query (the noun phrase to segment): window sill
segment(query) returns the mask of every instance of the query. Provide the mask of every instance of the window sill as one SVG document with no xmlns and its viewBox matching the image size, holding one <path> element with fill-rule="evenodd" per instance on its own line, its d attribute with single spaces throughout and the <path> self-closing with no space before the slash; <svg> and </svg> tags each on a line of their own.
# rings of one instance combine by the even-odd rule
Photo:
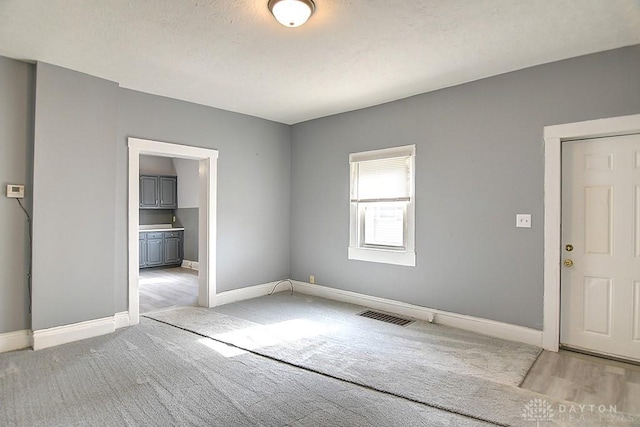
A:
<svg viewBox="0 0 640 427">
<path fill-rule="evenodd" d="M 415 252 L 405 252 L 377 249 L 350 247 L 348 249 L 348 259 L 370 262 L 382 263 L 398 265 L 414 267 L 416 266 L 416 256 Z"/>
</svg>

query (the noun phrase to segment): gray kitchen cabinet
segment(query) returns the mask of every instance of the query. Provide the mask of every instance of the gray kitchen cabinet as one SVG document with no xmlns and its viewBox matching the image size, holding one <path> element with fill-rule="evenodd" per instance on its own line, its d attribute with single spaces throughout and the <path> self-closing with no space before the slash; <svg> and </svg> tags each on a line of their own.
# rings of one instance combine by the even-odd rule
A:
<svg viewBox="0 0 640 427">
<path fill-rule="evenodd" d="M 177 209 L 177 177 L 173 176 L 164 176 L 140 175 L 140 201 L 139 205 L 140 209 Z"/>
<path fill-rule="evenodd" d="M 144 233 L 139 233 L 139 267 L 141 268 L 145 266 L 147 261 L 146 247 L 146 234 Z"/>
<path fill-rule="evenodd" d="M 147 245 L 146 251 L 147 257 L 146 262 L 146 266 L 151 267 L 156 266 L 160 266 L 164 264 L 164 242 L 161 233 L 148 233 L 147 236 L 146 247 Z M 159 238 L 155 238 L 154 234 L 160 234 Z"/>
<path fill-rule="evenodd" d="M 184 243 L 183 236 L 183 231 L 179 230 L 178 231 L 160 232 L 162 231 L 144 232 L 139 232 L 140 254 L 139 268 L 144 268 L 175 265 L 180 265 L 183 259 L 183 247 Z"/>
<path fill-rule="evenodd" d="M 156 208 L 158 205 L 159 196 L 158 191 L 159 190 L 158 177 L 156 176 L 140 176 L 140 190 L 139 194 L 140 202 L 140 208 L 148 209 L 149 208 Z"/>
<path fill-rule="evenodd" d="M 171 263 L 176 263 L 181 262 L 180 255 L 180 239 L 176 238 L 164 238 L 164 262 L 168 264 Z"/>
<path fill-rule="evenodd" d="M 173 177 L 159 176 L 159 190 L 160 194 L 159 207 L 166 209 L 177 209 L 177 177 Z"/>
</svg>

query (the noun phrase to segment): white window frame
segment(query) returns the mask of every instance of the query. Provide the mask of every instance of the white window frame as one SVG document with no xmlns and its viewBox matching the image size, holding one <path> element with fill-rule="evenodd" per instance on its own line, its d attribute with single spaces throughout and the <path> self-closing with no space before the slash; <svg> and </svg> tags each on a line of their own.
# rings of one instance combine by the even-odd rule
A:
<svg viewBox="0 0 640 427">
<path fill-rule="evenodd" d="M 351 171 L 354 163 L 365 161 L 406 156 L 410 156 L 410 200 L 407 202 L 405 224 L 406 236 L 405 247 L 397 249 L 391 248 L 366 246 L 362 244 L 361 234 L 362 230 L 361 218 L 361 210 L 356 202 L 350 201 L 350 239 L 347 259 L 415 267 L 416 263 L 415 242 L 415 157 L 416 149 L 415 144 L 397 147 L 349 154 L 350 178 L 350 194 L 353 194 L 354 177 Z"/>
</svg>

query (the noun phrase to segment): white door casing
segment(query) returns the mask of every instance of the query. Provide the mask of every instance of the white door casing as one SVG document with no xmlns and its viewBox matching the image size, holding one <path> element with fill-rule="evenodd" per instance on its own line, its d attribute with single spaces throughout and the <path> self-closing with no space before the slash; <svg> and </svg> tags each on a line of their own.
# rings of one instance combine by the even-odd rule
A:
<svg viewBox="0 0 640 427">
<path fill-rule="evenodd" d="M 640 133 L 640 114 L 549 126 L 544 127 L 544 156 L 545 160 L 544 183 L 544 293 L 542 347 L 551 351 L 558 351 L 560 342 L 560 279 L 561 245 L 561 150 L 563 143 L 577 140 Z"/>
<path fill-rule="evenodd" d="M 139 324 L 139 248 L 138 241 L 139 219 L 139 158 L 141 154 L 195 160 L 199 161 L 199 265 L 198 277 L 199 286 L 198 305 L 205 307 L 214 307 L 216 303 L 216 227 L 217 205 L 217 167 L 218 151 L 209 149 L 134 138 L 129 137 L 128 142 L 128 175 L 129 179 L 128 188 L 128 249 L 129 319 L 129 325 Z"/>
<path fill-rule="evenodd" d="M 640 229 L 640 135 L 631 135 L 567 142 L 562 145 L 562 245 L 563 265 L 561 269 L 561 344 L 573 348 L 640 361 Z"/>
</svg>

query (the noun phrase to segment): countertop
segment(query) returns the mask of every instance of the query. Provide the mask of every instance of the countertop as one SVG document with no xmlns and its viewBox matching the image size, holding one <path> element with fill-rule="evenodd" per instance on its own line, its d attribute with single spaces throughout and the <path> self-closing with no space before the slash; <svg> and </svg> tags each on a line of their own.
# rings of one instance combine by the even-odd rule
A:
<svg viewBox="0 0 640 427">
<path fill-rule="evenodd" d="M 172 227 L 171 224 L 155 224 L 153 225 L 140 225 L 139 228 L 139 232 L 152 232 L 173 231 L 184 231 L 184 228 L 178 227 Z"/>
</svg>

